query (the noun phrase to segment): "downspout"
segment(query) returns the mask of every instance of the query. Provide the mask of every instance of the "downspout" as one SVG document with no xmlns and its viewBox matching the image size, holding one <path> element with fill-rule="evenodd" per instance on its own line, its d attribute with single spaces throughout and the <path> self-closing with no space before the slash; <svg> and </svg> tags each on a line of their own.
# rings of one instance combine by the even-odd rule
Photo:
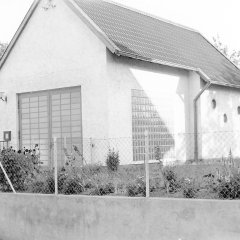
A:
<svg viewBox="0 0 240 240">
<path fill-rule="evenodd" d="M 196 163 L 198 160 L 198 115 L 197 102 L 200 97 L 204 92 L 206 90 L 210 87 L 212 83 L 208 80 L 207 83 L 197 95 L 194 99 L 193 101 L 194 109 L 194 159 Z"/>
</svg>

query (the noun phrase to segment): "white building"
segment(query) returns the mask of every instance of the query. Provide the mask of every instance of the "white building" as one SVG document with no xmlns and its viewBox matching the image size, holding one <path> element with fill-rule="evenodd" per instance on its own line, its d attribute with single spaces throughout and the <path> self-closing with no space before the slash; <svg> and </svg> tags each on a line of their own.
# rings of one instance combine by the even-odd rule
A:
<svg viewBox="0 0 240 240">
<path fill-rule="evenodd" d="M 142 163 L 145 149 L 144 132 L 148 129 L 150 157 L 153 161 L 156 149 L 159 149 L 161 157 L 167 161 L 178 160 L 183 161 L 196 158 L 219 158 L 232 148 L 233 154 L 240 155 L 240 150 L 233 138 L 240 129 L 240 70 L 211 45 L 199 32 L 110 2 L 97 0 L 37 0 L 33 4 L 11 42 L 0 63 L 0 89 L 7 97 L 7 101 L 0 103 L 0 132 L 12 131 L 12 144 L 21 147 L 31 147 L 36 144 L 40 145 L 41 159 L 47 165 L 52 159 L 52 140 L 57 137 L 59 158 L 64 161 L 63 149 L 64 145 L 70 150 L 73 145 L 77 145 L 83 152 L 86 161 L 91 162 L 104 161 L 109 147 L 119 151 L 121 163 Z M 223 140 L 223 146 L 219 147 L 220 141 L 215 132 L 222 132 L 232 137 L 227 141 Z"/>
</svg>

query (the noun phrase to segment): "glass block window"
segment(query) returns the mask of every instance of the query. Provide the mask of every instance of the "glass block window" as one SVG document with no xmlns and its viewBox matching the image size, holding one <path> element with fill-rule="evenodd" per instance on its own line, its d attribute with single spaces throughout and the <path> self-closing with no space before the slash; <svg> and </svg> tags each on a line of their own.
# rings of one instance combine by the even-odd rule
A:
<svg viewBox="0 0 240 240">
<path fill-rule="evenodd" d="M 169 151 L 174 146 L 174 142 L 173 135 L 168 131 L 170 131 L 167 125 L 160 116 L 158 106 L 155 106 L 148 97 L 143 90 L 132 90 L 132 124 L 133 146 L 133 161 L 141 161 L 145 160 L 145 154 L 146 150 L 145 145 L 145 138 L 144 134 L 147 129 L 149 136 L 149 140 L 148 144 L 149 148 L 149 159 L 153 160 L 157 159 L 161 159 L 165 153 Z"/>
</svg>

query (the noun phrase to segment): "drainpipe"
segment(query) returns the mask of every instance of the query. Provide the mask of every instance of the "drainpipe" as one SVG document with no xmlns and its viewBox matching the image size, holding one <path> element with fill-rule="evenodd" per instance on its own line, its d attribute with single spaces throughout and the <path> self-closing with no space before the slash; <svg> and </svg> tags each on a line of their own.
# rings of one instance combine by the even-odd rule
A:
<svg viewBox="0 0 240 240">
<path fill-rule="evenodd" d="M 198 100 L 205 90 L 207 90 L 211 85 L 211 81 L 210 83 L 209 79 L 207 83 L 197 95 L 194 99 L 193 101 L 194 107 L 194 159 L 196 163 L 198 160 L 198 115 L 197 102 Z"/>
</svg>

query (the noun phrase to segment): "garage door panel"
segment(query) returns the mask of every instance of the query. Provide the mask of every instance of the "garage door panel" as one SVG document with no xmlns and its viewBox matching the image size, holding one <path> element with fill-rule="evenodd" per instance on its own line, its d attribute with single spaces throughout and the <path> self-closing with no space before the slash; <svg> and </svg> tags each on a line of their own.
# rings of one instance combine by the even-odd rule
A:
<svg viewBox="0 0 240 240">
<path fill-rule="evenodd" d="M 74 142 L 76 145 L 76 138 L 78 139 L 77 143 L 80 144 L 82 136 L 81 121 L 81 90 L 80 86 L 75 88 L 72 88 L 39 92 L 24 94 L 20 94 L 19 98 L 20 108 L 20 117 L 21 145 L 22 147 L 26 146 L 29 148 L 35 144 L 39 144 L 41 161 L 50 161 L 51 154 L 50 153 L 50 148 L 53 137 L 57 138 L 58 157 L 60 162 L 65 159 L 63 148 L 66 144 L 66 140 L 68 142 L 68 146 L 72 146 Z"/>
</svg>

